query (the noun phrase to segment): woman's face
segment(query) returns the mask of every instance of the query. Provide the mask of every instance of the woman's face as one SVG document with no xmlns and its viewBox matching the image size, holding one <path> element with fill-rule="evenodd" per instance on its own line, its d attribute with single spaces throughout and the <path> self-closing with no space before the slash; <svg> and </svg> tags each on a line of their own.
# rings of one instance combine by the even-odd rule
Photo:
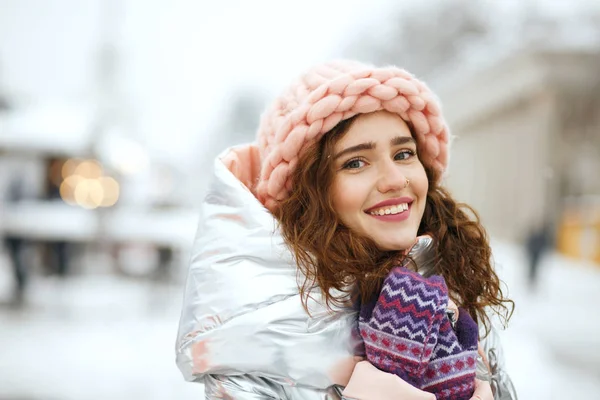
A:
<svg viewBox="0 0 600 400">
<path fill-rule="evenodd" d="M 383 111 L 358 116 L 348 130 L 334 146 L 333 155 L 334 176 L 331 191 L 333 205 L 342 223 L 351 230 L 375 241 L 381 250 L 406 250 L 414 244 L 425 207 L 428 188 L 428 182 L 425 170 L 417 155 L 417 147 L 408 126 L 398 115 Z"/>
</svg>

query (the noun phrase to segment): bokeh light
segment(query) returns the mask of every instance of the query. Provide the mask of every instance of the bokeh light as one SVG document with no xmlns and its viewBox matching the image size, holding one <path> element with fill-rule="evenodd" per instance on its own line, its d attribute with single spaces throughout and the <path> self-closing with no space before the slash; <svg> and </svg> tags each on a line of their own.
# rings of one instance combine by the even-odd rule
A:
<svg viewBox="0 0 600 400">
<path fill-rule="evenodd" d="M 96 179 L 102 176 L 103 170 L 102 172 L 102 167 L 98 161 L 94 160 L 86 160 L 79 163 L 75 169 L 73 173 L 88 179 Z"/>
<path fill-rule="evenodd" d="M 103 169 L 100 163 L 95 160 L 88 160 L 68 159 L 63 166 L 62 171 L 64 179 L 60 185 L 60 196 L 67 204 L 80 206 L 87 209 L 95 209 L 99 207 L 110 207 L 116 204 L 119 198 L 120 190 L 119 184 L 114 178 L 103 175 Z"/>
<path fill-rule="evenodd" d="M 120 190 L 118 182 L 114 178 L 108 177 L 101 177 L 98 181 L 101 185 L 103 189 L 103 197 L 100 203 L 100 207 L 109 207 L 114 205 L 118 201 Z"/>
<path fill-rule="evenodd" d="M 61 172 L 63 179 L 65 179 L 70 176 L 74 174 L 77 167 L 81 160 L 77 159 L 69 159 L 63 164 Z"/>
</svg>

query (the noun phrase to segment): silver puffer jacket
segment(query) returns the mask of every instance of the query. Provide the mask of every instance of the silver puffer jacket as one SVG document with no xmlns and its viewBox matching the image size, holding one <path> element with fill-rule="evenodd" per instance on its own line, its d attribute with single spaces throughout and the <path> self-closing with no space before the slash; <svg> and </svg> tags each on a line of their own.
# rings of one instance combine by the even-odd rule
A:
<svg viewBox="0 0 600 400">
<path fill-rule="evenodd" d="M 291 254 L 284 244 L 272 216 L 243 184 L 217 159 L 215 163 L 215 176 L 201 209 L 200 224 L 193 249 L 176 346 L 177 364 L 186 380 L 204 383 L 205 399 L 284 399 L 325 400 L 342 399 L 341 393 L 351 374 L 356 361 L 354 355 L 358 344 L 353 334 L 357 323 L 357 311 L 349 308 L 338 308 L 330 312 L 322 305 L 320 293 L 314 292 L 309 304 L 310 318 L 302 307 L 297 282 L 298 276 Z M 492 365 L 492 376 L 483 372 L 479 377 L 492 380 L 496 399 L 516 399 L 511 382 L 503 369 L 502 354 L 497 337 L 494 333 L 482 342 Z M 431 242 L 422 240 L 413 252 L 421 271 L 427 273 Z"/>
</svg>

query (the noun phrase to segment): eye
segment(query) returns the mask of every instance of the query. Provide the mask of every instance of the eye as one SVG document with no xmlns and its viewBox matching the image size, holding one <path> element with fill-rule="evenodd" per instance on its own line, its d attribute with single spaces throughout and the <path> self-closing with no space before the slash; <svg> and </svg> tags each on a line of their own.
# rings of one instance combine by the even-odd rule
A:
<svg viewBox="0 0 600 400">
<path fill-rule="evenodd" d="M 415 152 L 411 150 L 406 149 L 399 152 L 394 156 L 394 160 L 406 160 L 410 158 L 415 155 Z"/>
<path fill-rule="evenodd" d="M 355 159 L 348 160 L 342 167 L 342 169 L 357 169 L 361 168 L 365 165 L 365 161 L 359 158 L 353 158 Z"/>
</svg>

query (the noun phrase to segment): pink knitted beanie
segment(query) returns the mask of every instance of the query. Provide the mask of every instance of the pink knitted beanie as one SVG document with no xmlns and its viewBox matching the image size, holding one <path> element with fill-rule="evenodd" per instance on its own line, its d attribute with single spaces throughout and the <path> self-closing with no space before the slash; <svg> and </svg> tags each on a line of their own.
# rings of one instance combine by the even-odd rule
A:
<svg viewBox="0 0 600 400">
<path fill-rule="evenodd" d="M 419 149 L 420 159 L 443 174 L 448 164 L 449 130 L 441 114 L 440 106 L 434 95 L 427 86 L 405 70 L 394 67 L 379 68 L 352 61 L 337 61 L 316 66 L 306 72 L 283 93 L 262 116 L 257 135 L 257 140 L 261 158 L 261 170 L 256 192 L 259 199 L 269 210 L 274 211 L 277 203 L 287 197 L 291 189 L 290 177 L 298 162 L 299 157 L 306 148 L 318 140 L 341 121 L 362 113 L 367 113 L 383 110 L 398 114 L 401 118 L 412 124 Z"/>
</svg>

